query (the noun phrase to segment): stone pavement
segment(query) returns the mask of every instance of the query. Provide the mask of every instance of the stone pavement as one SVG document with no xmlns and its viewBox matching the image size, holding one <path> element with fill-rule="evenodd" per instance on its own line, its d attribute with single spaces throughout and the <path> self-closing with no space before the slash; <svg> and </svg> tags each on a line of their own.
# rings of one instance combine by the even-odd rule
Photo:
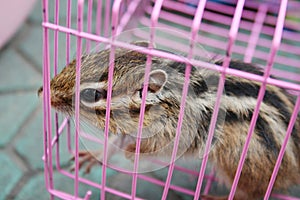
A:
<svg viewBox="0 0 300 200">
<path fill-rule="evenodd" d="M 13 38 L 0 50 L 0 111 L 0 164 L 1 168 L 0 175 L 0 199 L 48 199 L 49 197 L 45 189 L 43 179 L 43 164 L 41 157 L 43 153 L 42 132 L 42 105 L 35 92 L 42 82 L 42 50 L 41 19 L 37 21 L 32 20 L 34 16 L 39 15 L 41 9 L 36 7 L 32 15 L 22 26 Z M 39 189 L 34 185 L 39 182 Z M 34 42 L 30 41 L 33 36 L 35 38 Z"/>
<path fill-rule="evenodd" d="M 42 29 L 41 24 L 42 18 L 41 1 L 38 1 L 30 16 L 11 40 L 0 51 L 0 143 L 0 200 L 8 199 L 29 200 L 39 199 L 40 200 L 49 199 L 49 193 L 45 190 L 42 156 L 43 152 L 42 109 L 42 103 L 37 97 L 37 90 L 42 84 Z M 57 187 L 66 187 L 64 177 L 58 177 L 58 182 Z M 66 191 L 72 191 L 73 184 L 68 184 L 71 186 Z"/>
</svg>

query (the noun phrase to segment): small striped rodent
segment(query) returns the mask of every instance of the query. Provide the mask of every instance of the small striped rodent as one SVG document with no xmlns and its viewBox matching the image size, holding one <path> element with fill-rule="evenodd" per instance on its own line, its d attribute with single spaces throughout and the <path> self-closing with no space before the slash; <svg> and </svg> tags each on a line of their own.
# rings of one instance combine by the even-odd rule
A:
<svg viewBox="0 0 300 200">
<path fill-rule="evenodd" d="M 235 199 L 254 199 L 261 198 L 265 192 L 284 138 L 294 105 L 294 98 L 283 89 L 267 84 L 264 100 L 261 104 L 260 111 L 239 182 Z M 220 119 L 216 127 L 213 142 L 213 146 L 209 155 L 209 161 L 216 169 L 218 178 L 223 180 L 229 188 L 232 184 L 246 137 L 260 87 L 260 83 L 238 77 L 227 75 L 220 110 Z M 171 154 L 177 126 L 185 69 L 185 64 L 153 56 L 146 101 L 146 107 L 140 153 Z M 147 56 L 136 51 L 116 48 L 111 107 L 110 132 L 126 135 L 136 134 L 138 126 L 144 76 L 145 64 Z M 179 152 L 201 159 L 208 132 L 210 121 L 213 111 L 219 77 L 218 72 L 200 68 L 192 67 L 189 88 L 189 93 L 186 99 L 186 104 L 179 146 Z M 89 122 L 103 130 L 105 122 L 108 71 L 109 49 L 85 55 L 81 57 L 80 115 Z M 300 182 L 300 122 L 298 117 L 286 150 L 273 190 L 284 190 Z M 56 110 L 70 115 L 74 115 L 75 68 L 76 60 L 74 60 L 51 80 L 51 104 Z M 254 65 L 231 60 L 230 67 L 260 75 L 264 74 Z M 134 142 L 126 145 L 126 151 L 134 153 L 136 144 Z M 138 46 L 148 46 L 147 42 L 134 42 Z M 41 94 L 42 88 L 37 92 Z M 211 200 L 215 197 L 207 197 Z M 220 65 L 221 61 L 215 63 Z"/>
</svg>

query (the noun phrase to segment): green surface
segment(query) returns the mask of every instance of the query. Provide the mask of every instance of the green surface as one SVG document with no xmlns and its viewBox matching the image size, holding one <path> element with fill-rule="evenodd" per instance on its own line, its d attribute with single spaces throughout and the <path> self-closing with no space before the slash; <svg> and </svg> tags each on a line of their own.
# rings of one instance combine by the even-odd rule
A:
<svg viewBox="0 0 300 200">
<path fill-rule="evenodd" d="M 23 172 L 22 171 L 12 159 L 7 155 L 0 151 L 0 169 L 1 167 L 0 174 L 0 186 L 1 190 L 0 195 L 0 199 L 4 199 L 9 195 L 11 191 L 18 182 L 21 177 Z"/>
<path fill-rule="evenodd" d="M 0 143 L 0 147 L 7 145 L 20 130 L 23 124 L 35 108 L 37 105 L 36 106 L 37 99 L 30 93 L 26 93 L 16 92 L 14 93 L 4 94 L 0 96 L 0 136 L 1 138 Z M 17 115 L 15 114 L 18 113 Z"/>
</svg>

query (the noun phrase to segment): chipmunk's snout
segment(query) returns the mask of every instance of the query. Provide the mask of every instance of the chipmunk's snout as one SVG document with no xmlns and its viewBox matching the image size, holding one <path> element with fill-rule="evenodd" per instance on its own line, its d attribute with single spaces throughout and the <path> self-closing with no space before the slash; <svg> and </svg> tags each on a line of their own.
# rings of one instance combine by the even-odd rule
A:
<svg viewBox="0 0 300 200">
<path fill-rule="evenodd" d="M 38 97 L 42 97 L 43 91 L 43 87 L 42 86 L 38 89 L 37 93 Z"/>
</svg>

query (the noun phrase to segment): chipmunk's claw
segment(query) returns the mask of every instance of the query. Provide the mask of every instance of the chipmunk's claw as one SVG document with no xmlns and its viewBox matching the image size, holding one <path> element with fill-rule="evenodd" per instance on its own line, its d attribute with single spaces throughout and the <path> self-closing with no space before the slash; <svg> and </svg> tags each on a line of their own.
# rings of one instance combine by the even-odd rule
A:
<svg viewBox="0 0 300 200">
<path fill-rule="evenodd" d="M 79 169 L 81 169 L 86 163 L 86 165 L 85 169 L 84 174 L 89 174 L 91 170 L 92 167 L 97 164 L 102 164 L 101 160 L 102 156 L 102 152 L 100 151 L 93 152 L 85 151 L 79 151 Z M 75 169 L 75 164 L 73 164 L 70 170 L 71 171 L 73 172 Z M 73 161 L 75 160 L 75 156 L 72 156 L 70 160 Z"/>
</svg>

